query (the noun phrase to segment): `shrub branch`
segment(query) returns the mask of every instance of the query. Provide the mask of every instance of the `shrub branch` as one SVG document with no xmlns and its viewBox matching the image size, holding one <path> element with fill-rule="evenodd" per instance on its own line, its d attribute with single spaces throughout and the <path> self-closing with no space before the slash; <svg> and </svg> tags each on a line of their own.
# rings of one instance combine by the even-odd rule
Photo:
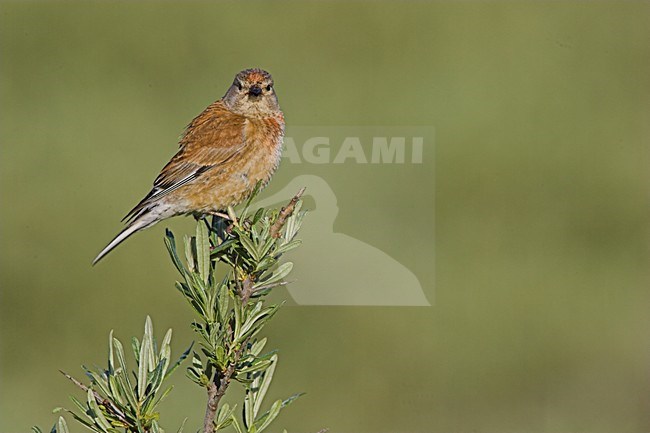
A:
<svg viewBox="0 0 650 433">
<path fill-rule="evenodd" d="M 259 337 L 262 330 L 282 304 L 267 305 L 266 296 L 273 288 L 287 284 L 286 279 L 294 264 L 281 260 L 284 254 L 299 246 L 301 241 L 296 238 L 306 212 L 301 211 L 303 188 L 281 209 L 260 209 L 248 214 L 251 202 L 259 189 L 259 183 L 252 196 L 238 215 L 229 207 L 227 214 L 214 215 L 210 224 L 204 219 L 197 221 L 196 235 L 184 237 L 184 254 L 179 254 L 174 236 L 168 229 L 165 242 L 172 261 L 182 278 L 175 285 L 197 315 L 191 326 L 198 336 L 200 349 L 192 352 L 193 343 L 174 364 L 170 364 L 172 330 L 168 330 L 160 345 L 154 337 L 152 320 L 147 316 L 142 339 L 133 338 L 131 343 L 136 369 L 129 368 L 123 344 L 109 333 L 107 368 L 83 369 L 90 380 L 88 385 L 63 372 L 86 396 L 81 399 L 71 396 L 76 410 L 59 408 L 54 411 L 66 411 L 78 422 L 95 433 L 162 433 L 158 406 L 171 390 L 166 381 L 170 374 L 192 353 L 191 366 L 187 367 L 186 374 L 194 382 L 207 390 L 207 401 L 202 433 L 215 433 L 232 425 L 237 433 L 262 433 L 275 419 L 282 409 L 297 399 L 301 393 L 264 405 L 263 401 L 271 383 L 278 360 L 276 350 L 264 351 L 267 339 Z M 244 386 L 245 396 L 239 412 L 222 400 L 234 380 Z M 55 433 L 69 433 L 65 419 L 61 416 L 51 431 Z M 43 432 L 34 426 L 35 433 Z"/>
</svg>

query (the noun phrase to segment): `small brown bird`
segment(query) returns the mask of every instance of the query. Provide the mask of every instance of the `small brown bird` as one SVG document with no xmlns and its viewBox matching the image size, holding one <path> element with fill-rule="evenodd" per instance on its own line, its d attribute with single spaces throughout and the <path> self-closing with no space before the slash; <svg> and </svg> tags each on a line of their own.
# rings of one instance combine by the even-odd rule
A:
<svg viewBox="0 0 650 433">
<path fill-rule="evenodd" d="M 280 161 L 285 124 L 283 114 L 279 107 L 271 75 L 262 69 L 247 69 L 237 74 L 232 85 L 221 99 L 211 104 L 188 125 L 180 139 L 178 151 L 154 181 L 153 188 L 138 205 L 133 208 L 123 220 L 127 220 L 127 227 L 114 238 L 98 255 L 92 263 L 95 264 L 114 248 L 135 232 L 149 227 L 164 219 L 178 215 L 194 214 L 195 216 L 219 213 L 246 200 L 259 181 L 265 186 L 278 166 Z"/>
</svg>

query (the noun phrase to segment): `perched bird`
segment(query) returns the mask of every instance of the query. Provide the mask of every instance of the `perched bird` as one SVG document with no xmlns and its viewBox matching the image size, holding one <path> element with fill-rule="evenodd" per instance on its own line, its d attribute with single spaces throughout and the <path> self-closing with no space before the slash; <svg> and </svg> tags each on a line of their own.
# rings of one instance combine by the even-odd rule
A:
<svg viewBox="0 0 650 433">
<path fill-rule="evenodd" d="M 210 105 L 188 125 L 181 137 L 178 151 L 164 167 L 154 182 L 152 190 L 126 216 L 127 226 L 94 258 L 93 265 L 133 233 L 151 226 L 164 219 L 178 215 L 192 214 L 196 216 L 218 213 L 247 199 L 259 181 L 266 185 L 280 162 L 285 123 L 275 92 L 273 79 L 269 73 L 260 69 L 247 69 L 238 73 L 229 89 L 223 97 Z"/>
</svg>

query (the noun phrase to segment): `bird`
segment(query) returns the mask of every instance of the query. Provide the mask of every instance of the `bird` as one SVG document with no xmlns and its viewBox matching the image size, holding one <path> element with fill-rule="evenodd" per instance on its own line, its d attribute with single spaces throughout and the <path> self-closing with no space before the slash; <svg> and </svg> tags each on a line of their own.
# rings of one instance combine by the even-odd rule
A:
<svg viewBox="0 0 650 433">
<path fill-rule="evenodd" d="M 208 215 L 218 215 L 231 206 L 235 206 L 248 198 L 259 183 L 261 188 L 267 185 L 280 162 L 285 128 L 284 116 L 279 106 L 273 79 L 269 72 L 257 67 L 240 71 L 223 97 L 211 104 L 188 124 L 180 138 L 178 151 L 164 167 L 154 181 L 152 190 L 123 218 L 127 226 L 94 258 L 93 265 L 97 263 L 119 244 L 135 233 L 150 227 L 162 220 L 179 215 L 193 215 L 198 218 Z"/>
</svg>

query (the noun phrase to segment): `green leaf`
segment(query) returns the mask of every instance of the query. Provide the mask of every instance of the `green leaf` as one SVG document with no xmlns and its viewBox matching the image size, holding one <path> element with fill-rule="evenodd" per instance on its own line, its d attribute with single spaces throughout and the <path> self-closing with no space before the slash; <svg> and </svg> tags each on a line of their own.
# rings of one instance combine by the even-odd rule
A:
<svg viewBox="0 0 650 433">
<path fill-rule="evenodd" d="M 267 411 L 258 418 L 254 426 L 256 433 L 260 432 L 268 426 L 277 416 L 282 408 L 286 407 L 305 393 L 299 393 L 291 396 L 283 401 L 278 399 L 273 405 L 269 411 Z"/>
<path fill-rule="evenodd" d="M 268 314 L 269 308 L 262 310 L 263 302 L 259 300 L 255 305 L 250 312 L 247 312 L 249 317 L 245 317 L 241 326 L 236 328 L 234 334 L 235 340 L 240 340 L 252 328 L 255 323 Z"/>
<path fill-rule="evenodd" d="M 149 375 L 145 389 L 145 393 L 148 396 L 154 396 L 161 386 L 164 374 L 164 369 L 166 360 L 161 360 L 157 367 Z"/>
<path fill-rule="evenodd" d="M 108 375 L 108 385 L 110 390 L 110 394 L 109 394 L 112 398 L 119 406 L 124 407 L 124 400 L 122 399 L 122 395 L 124 392 L 119 384 L 116 380 L 115 375 Z"/>
<path fill-rule="evenodd" d="M 166 373 L 170 362 L 171 354 L 171 347 L 172 329 L 170 328 L 167 332 L 165 336 L 161 345 L 159 355 L 158 357 L 159 363 L 162 361 L 162 368 L 163 378 L 166 377 Z"/>
<path fill-rule="evenodd" d="M 197 384 L 201 386 L 203 386 L 202 379 L 202 374 L 194 368 L 189 366 L 186 370 L 186 376 L 192 381 Z"/>
<path fill-rule="evenodd" d="M 196 270 L 196 264 L 194 254 L 195 241 L 194 237 L 186 236 L 184 238 L 184 247 L 186 263 L 189 271 L 187 276 L 191 276 Z"/>
<path fill-rule="evenodd" d="M 274 305 L 265 309 L 254 316 L 251 321 L 246 327 L 246 330 L 242 331 L 238 334 L 237 340 L 241 342 L 256 335 L 263 327 L 266 322 L 275 314 L 282 304 L 277 304 L 279 305 Z"/>
<path fill-rule="evenodd" d="M 290 273 L 293 267 L 293 262 L 285 262 L 276 269 L 269 278 L 265 279 L 262 277 L 258 283 L 253 286 L 255 288 L 263 286 L 280 281 L 281 280 Z"/>
<path fill-rule="evenodd" d="M 229 239 L 216 246 L 211 252 L 211 258 L 213 258 L 237 243 L 238 242 L 234 239 Z"/>
<path fill-rule="evenodd" d="M 109 341 L 108 350 L 109 348 L 108 367 L 109 375 L 112 375 L 114 371 L 114 363 L 113 342 L 113 330 L 111 330 L 109 334 Z"/>
<path fill-rule="evenodd" d="M 193 381 L 201 386 L 205 386 L 209 380 L 207 376 L 204 371 L 203 365 L 199 355 L 194 351 L 192 361 L 192 366 L 187 368 L 186 371 L 187 376 Z"/>
<path fill-rule="evenodd" d="M 165 379 L 166 378 L 173 373 L 188 356 L 192 349 L 194 342 L 192 342 L 188 348 L 183 352 L 179 358 L 168 370 L 165 375 Z"/>
<path fill-rule="evenodd" d="M 198 314 L 203 317 L 207 314 L 204 309 L 202 303 L 202 299 L 200 295 L 198 295 L 196 291 L 190 288 L 186 283 L 176 282 L 176 288 L 183 294 L 186 299 Z"/>
<path fill-rule="evenodd" d="M 259 258 L 258 250 L 256 246 L 253 242 L 245 233 L 241 233 L 239 239 L 241 244 L 248 253 L 255 261 L 259 261 L 260 257 Z"/>
<path fill-rule="evenodd" d="M 237 374 L 242 374 L 249 373 L 257 371 L 262 370 L 271 365 L 271 361 L 269 360 L 264 360 L 252 364 L 252 365 L 238 369 Z"/>
<path fill-rule="evenodd" d="M 234 414 L 231 414 L 231 422 L 237 433 L 244 433 L 244 432 L 239 422 Z"/>
<path fill-rule="evenodd" d="M 252 202 L 262 188 L 264 183 L 261 180 L 257 182 L 247 200 L 246 201 L 245 205 L 240 215 L 240 219 L 246 218 L 245 217 Z"/>
<path fill-rule="evenodd" d="M 64 418 L 60 416 L 57 423 L 57 433 L 69 433 L 68 427 L 66 422 Z"/>
<path fill-rule="evenodd" d="M 208 284 L 210 273 L 210 249 L 209 232 L 207 227 L 200 219 L 197 223 L 196 234 L 196 245 L 198 268 L 199 273 L 204 283 Z"/>
<path fill-rule="evenodd" d="M 253 412 L 254 402 L 254 392 L 249 388 L 246 392 L 244 399 L 243 419 L 245 429 L 250 432 L 255 420 L 255 417 Z"/>
<path fill-rule="evenodd" d="M 159 354 L 159 359 L 168 355 L 169 354 L 172 335 L 172 329 L 170 328 L 165 335 L 161 344 L 161 348 Z"/>
<path fill-rule="evenodd" d="M 259 340 L 252 344 L 251 348 L 250 349 L 250 353 L 255 356 L 259 355 L 263 349 L 267 342 L 267 338 L 266 337 Z"/>
<path fill-rule="evenodd" d="M 260 433 L 268 427 L 279 414 L 282 407 L 282 400 L 276 400 L 273 404 L 269 411 L 264 414 L 256 421 L 254 425 L 256 433 Z"/>
<path fill-rule="evenodd" d="M 217 360 L 219 365 L 223 366 L 226 362 L 226 354 L 225 350 L 223 346 L 217 346 L 215 350 L 215 354 L 216 360 Z"/>
<path fill-rule="evenodd" d="M 98 387 L 101 392 L 105 395 L 110 397 L 111 393 L 109 387 L 107 379 L 104 378 L 94 371 L 86 370 L 86 374 L 91 378 L 91 382 Z"/>
<path fill-rule="evenodd" d="M 181 425 L 177 431 L 177 433 L 183 433 L 183 430 L 186 423 L 188 419 L 189 418 L 185 417 Z"/>
<path fill-rule="evenodd" d="M 116 371 L 115 379 L 115 383 L 117 387 L 121 390 L 120 394 L 126 397 L 129 405 L 134 411 L 138 407 L 136 402 L 137 398 L 135 394 L 132 386 L 129 380 L 129 372 L 125 370 Z"/>
<path fill-rule="evenodd" d="M 157 398 L 152 406 L 152 408 L 154 408 L 158 406 L 169 393 L 173 390 L 174 386 L 172 385 L 164 390 L 163 393 Z"/>
<path fill-rule="evenodd" d="M 264 221 L 263 220 L 262 229 L 260 236 L 263 239 L 269 239 L 267 238 L 274 239 L 269 236 L 270 232 L 271 225 L 269 220 L 268 219 Z"/>
<path fill-rule="evenodd" d="M 154 346 L 155 344 L 153 334 L 153 327 L 151 318 L 148 315 L 145 322 L 145 332 L 142 340 L 142 344 L 146 349 L 149 353 L 147 357 L 148 363 L 148 371 L 153 371 L 156 366 L 156 352 Z"/>
<path fill-rule="evenodd" d="M 256 264 L 255 271 L 258 272 L 264 271 L 277 263 L 277 260 L 272 256 L 268 255 L 264 257 Z"/>
<path fill-rule="evenodd" d="M 215 423 L 215 431 L 223 429 L 229 426 L 232 422 L 232 416 L 237 405 L 234 405 L 231 409 L 227 403 L 224 403 L 219 409 L 216 416 Z"/>
<path fill-rule="evenodd" d="M 256 399 L 255 403 L 254 412 L 255 416 L 257 416 L 264 398 L 270 386 L 277 363 L 278 357 L 277 355 L 273 355 L 269 361 L 271 363 L 267 370 L 263 373 L 261 382 L 258 390 Z"/>
<path fill-rule="evenodd" d="M 116 375 L 124 380 L 125 389 L 132 392 L 132 386 L 129 379 L 128 375 L 128 371 L 124 355 L 124 350 L 122 344 L 117 338 L 113 338 L 113 342 L 115 350 L 115 354 L 117 355 L 118 363 L 123 374 Z M 130 394 L 134 397 L 131 392 L 126 394 Z"/>
<path fill-rule="evenodd" d="M 266 240 L 264 244 L 260 247 L 259 252 L 259 257 L 261 258 L 267 255 L 268 253 L 274 245 L 276 241 L 274 238 L 269 236 Z"/>
<path fill-rule="evenodd" d="M 302 206 L 302 200 L 299 200 L 296 204 L 293 214 L 288 218 L 285 224 L 282 238 L 287 242 L 292 240 L 295 236 L 300 228 L 303 220 L 306 213 L 305 211 L 301 212 L 300 210 Z"/>
<path fill-rule="evenodd" d="M 192 363 L 192 367 L 203 373 L 203 365 L 200 356 L 195 351 L 193 354 Z"/>
<path fill-rule="evenodd" d="M 282 406 L 283 408 L 289 405 L 302 396 L 306 394 L 303 392 L 300 393 L 296 393 L 284 400 L 283 399 Z"/>
<path fill-rule="evenodd" d="M 173 263 L 181 275 L 185 276 L 188 272 L 179 257 L 177 253 L 176 245 L 174 236 L 172 232 L 168 229 L 166 231 L 165 244 L 167 248 Z"/>
<path fill-rule="evenodd" d="M 256 224 L 262 217 L 264 214 L 265 209 L 263 208 L 259 208 L 254 215 L 253 219 L 252 220 L 252 224 Z"/>
<path fill-rule="evenodd" d="M 79 400 L 75 397 L 71 395 L 72 396 L 69 396 L 70 399 L 84 415 L 86 415 L 91 422 L 92 418 L 88 415 L 88 408 Z M 69 410 L 65 409 L 67 412 L 71 412 Z"/>
<path fill-rule="evenodd" d="M 236 302 L 233 307 L 234 317 L 234 328 L 233 332 L 234 336 L 234 340 L 238 340 L 241 334 L 240 330 L 244 320 L 243 315 L 243 307 L 240 303 Z"/>
<path fill-rule="evenodd" d="M 131 342 L 132 350 L 133 350 L 136 361 L 139 360 L 141 347 L 140 346 L 140 342 L 136 337 L 132 337 Z"/>
<path fill-rule="evenodd" d="M 152 333 L 153 333 L 151 320 L 148 315 L 145 324 L 145 329 L 140 350 L 137 378 L 138 378 L 138 398 L 141 403 L 145 396 L 145 392 L 147 384 L 148 374 L 151 371 L 155 368 L 153 356 L 155 356 L 153 352 Z"/>
<path fill-rule="evenodd" d="M 100 428 L 104 432 L 108 433 L 108 430 L 112 428 L 104 416 L 96 401 L 92 390 L 90 388 L 87 392 L 87 400 L 88 406 L 91 410 L 91 416 L 96 426 Z"/>
<path fill-rule="evenodd" d="M 219 318 L 222 323 L 227 323 L 227 316 L 229 305 L 228 290 L 228 286 L 227 281 L 228 275 L 224 281 L 219 289 L 219 295 L 218 293 L 219 301 Z"/>
<path fill-rule="evenodd" d="M 298 247 L 302 244 L 302 240 L 298 239 L 295 239 L 291 241 L 286 243 L 285 243 L 276 249 L 274 252 L 276 255 L 285 253 L 293 249 Z"/>
<path fill-rule="evenodd" d="M 64 409 L 67 412 L 78 422 L 83 425 L 90 430 L 98 433 L 102 433 L 102 431 L 91 422 L 89 422 L 70 410 Z M 86 409 L 82 407 L 82 409 L 85 414 Z M 53 427 L 53 431 L 56 432 L 56 431 Z"/>
</svg>

